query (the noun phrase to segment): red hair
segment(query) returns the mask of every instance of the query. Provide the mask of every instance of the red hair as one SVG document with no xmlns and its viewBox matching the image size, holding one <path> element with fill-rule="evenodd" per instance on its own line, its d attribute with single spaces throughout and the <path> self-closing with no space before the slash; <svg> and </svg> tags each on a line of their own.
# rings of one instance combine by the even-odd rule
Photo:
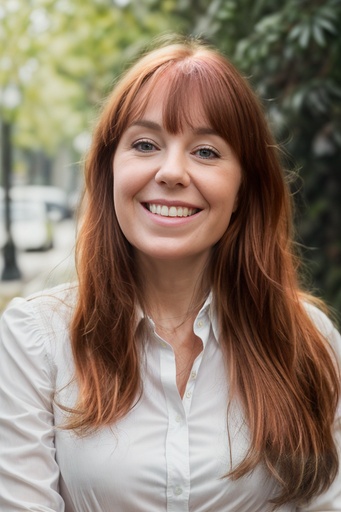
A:
<svg viewBox="0 0 341 512">
<path fill-rule="evenodd" d="M 242 166 L 243 176 L 237 209 L 224 236 L 213 249 L 208 272 L 221 330 L 221 342 L 225 352 L 233 398 L 238 397 L 244 408 L 251 435 L 251 443 L 247 457 L 227 475 L 238 479 L 262 462 L 281 485 L 281 491 L 274 501 L 276 507 L 290 501 L 301 504 L 329 487 L 338 470 L 338 458 L 332 434 L 332 427 L 338 399 L 338 376 L 326 342 L 306 312 L 297 280 L 296 259 L 292 251 L 291 204 L 276 146 L 267 126 L 261 106 L 248 84 L 231 64 L 217 52 L 195 41 L 182 41 L 156 49 L 139 60 L 120 80 L 109 98 L 100 118 L 86 165 L 86 208 L 77 246 L 77 264 L 79 280 L 79 296 L 71 328 L 71 337 L 77 378 L 80 388 L 79 398 L 67 427 L 84 433 L 116 421 L 127 414 L 138 398 L 142 388 L 140 379 L 138 337 L 135 332 L 135 312 L 138 304 L 144 306 L 143 285 L 136 267 L 132 248 L 121 232 L 114 212 L 112 163 L 116 147 L 128 123 L 142 115 L 148 101 L 157 88 L 167 83 L 168 96 L 164 106 L 164 125 L 172 134 L 181 131 L 185 123 L 191 124 L 195 105 L 200 105 L 211 127 L 232 146 Z"/>
</svg>

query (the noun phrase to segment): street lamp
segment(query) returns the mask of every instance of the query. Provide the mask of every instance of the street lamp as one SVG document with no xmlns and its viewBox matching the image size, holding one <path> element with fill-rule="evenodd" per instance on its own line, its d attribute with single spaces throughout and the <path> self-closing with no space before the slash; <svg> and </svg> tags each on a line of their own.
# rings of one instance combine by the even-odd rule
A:
<svg viewBox="0 0 341 512">
<path fill-rule="evenodd" d="M 12 169 L 12 152 L 11 129 L 11 122 L 6 120 L 4 116 L 4 111 L 10 111 L 15 109 L 19 103 L 20 99 L 19 92 L 15 86 L 9 86 L 3 90 L 0 98 L 1 114 L 1 164 L 3 180 L 4 196 L 4 214 L 6 241 L 3 249 L 4 265 L 1 276 L 1 280 L 6 281 L 21 279 L 21 273 L 17 265 L 16 258 L 16 250 L 12 235 L 11 224 L 11 203 L 10 192 Z"/>
</svg>

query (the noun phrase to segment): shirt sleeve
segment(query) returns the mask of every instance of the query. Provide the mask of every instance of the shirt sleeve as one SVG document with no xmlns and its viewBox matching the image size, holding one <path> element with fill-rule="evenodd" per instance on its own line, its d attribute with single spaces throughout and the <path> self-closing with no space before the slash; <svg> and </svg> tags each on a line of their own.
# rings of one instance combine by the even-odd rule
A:
<svg viewBox="0 0 341 512">
<path fill-rule="evenodd" d="M 54 388 L 53 366 L 45 346 L 47 337 L 42 335 L 40 326 L 30 302 L 23 299 L 15 299 L 3 315 L 0 324 L 0 506 L 0 510 L 8 512 L 20 511 L 43 512 L 64 512 L 64 503 L 58 491 L 59 470 L 55 457 L 53 404 Z"/>
<path fill-rule="evenodd" d="M 334 481 L 328 490 L 316 498 L 307 506 L 302 508 L 296 509 L 301 512 L 341 512 L 341 400 L 337 410 L 335 421 L 335 441 L 337 446 L 339 457 L 339 471 Z M 308 310 L 320 331 L 328 340 L 334 354 L 335 354 L 337 366 L 341 369 L 341 337 L 339 333 L 332 324 L 330 320 L 320 311 L 313 306 L 309 306 Z"/>
</svg>

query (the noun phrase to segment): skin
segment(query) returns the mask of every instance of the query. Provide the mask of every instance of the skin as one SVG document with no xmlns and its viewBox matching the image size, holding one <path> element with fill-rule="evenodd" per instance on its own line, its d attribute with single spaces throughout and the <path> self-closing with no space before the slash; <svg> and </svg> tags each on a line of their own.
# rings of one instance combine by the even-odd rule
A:
<svg viewBox="0 0 341 512">
<path fill-rule="evenodd" d="M 202 348 L 201 341 L 193 335 L 193 322 L 199 307 L 192 311 L 193 297 L 198 304 L 204 292 L 197 289 L 198 278 L 202 273 L 207 262 L 212 248 L 225 232 L 238 203 L 238 193 L 242 176 L 240 163 L 228 143 L 214 132 L 208 124 L 202 112 L 194 112 L 192 123 L 194 127 L 186 126 L 181 133 L 171 134 L 164 129 L 162 116 L 163 92 L 150 101 L 141 119 L 133 121 L 122 135 L 115 154 L 113 163 L 115 211 L 121 228 L 125 236 L 135 249 L 137 263 L 145 278 L 147 302 L 159 334 L 173 345 L 176 359 L 179 393 L 183 393 L 193 361 Z M 184 214 L 187 208 L 192 209 L 192 216 L 165 216 L 150 212 L 168 206 L 168 212 Z"/>
<path fill-rule="evenodd" d="M 241 166 L 232 149 L 227 142 L 211 130 L 203 116 L 199 112 L 193 129 L 187 125 L 182 133 L 170 134 L 164 129 L 162 121 L 162 98 L 157 103 L 150 102 L 142 118 L 129 125 L 120 140 L 114 158 L 114 200 L 116 214 L 123 233 L 139 255 L 153 263 L 170 261 L 177 262 L 190 266 L 206 261 L 213 245 L 220 239 L 228 227 L 232 212 L 236 210 L 241 179 Z M 151 213 L 146 206 L 151 204 L 170 207 L 184 208 L 192 208 L 196 213 L 186 217 L 163 216 Z"/>
</svg>

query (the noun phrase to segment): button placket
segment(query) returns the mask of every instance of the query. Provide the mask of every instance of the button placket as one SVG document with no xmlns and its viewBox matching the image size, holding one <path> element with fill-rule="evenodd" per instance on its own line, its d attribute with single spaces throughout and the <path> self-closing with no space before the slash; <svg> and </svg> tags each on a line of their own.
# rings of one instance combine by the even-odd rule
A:
<svg viewBox="0 0 341 512">
<path fill-rule="evenodd" d="M 197 372 L 196 370 L 192 370 L 190 376 L 190 380 L 195 380 L 197 376 Z"/>
<path fill-rule="evenodd" d="M 175 356 L 171 345 L 166 344 L 165 348 L 160 342 L 160 372 L 168 413 L 168 426 L 165 445 L 167 484 L 166 492 L 167 496 L 167 512 L 188 512 L 189 508 L 189 494 L 190 484 L 188 430 L 188 425 L 185 410 L 179 394 L 176 382 L 176 369 Z"/>
<path fill-rule="evenodd" d="M 183 420 L 183 416 L 182 418 L 181 413 L 180 415 L 179 413 L 175 415 L 175 421 L 177 424 L 181 424 Z"/>
</svg>

